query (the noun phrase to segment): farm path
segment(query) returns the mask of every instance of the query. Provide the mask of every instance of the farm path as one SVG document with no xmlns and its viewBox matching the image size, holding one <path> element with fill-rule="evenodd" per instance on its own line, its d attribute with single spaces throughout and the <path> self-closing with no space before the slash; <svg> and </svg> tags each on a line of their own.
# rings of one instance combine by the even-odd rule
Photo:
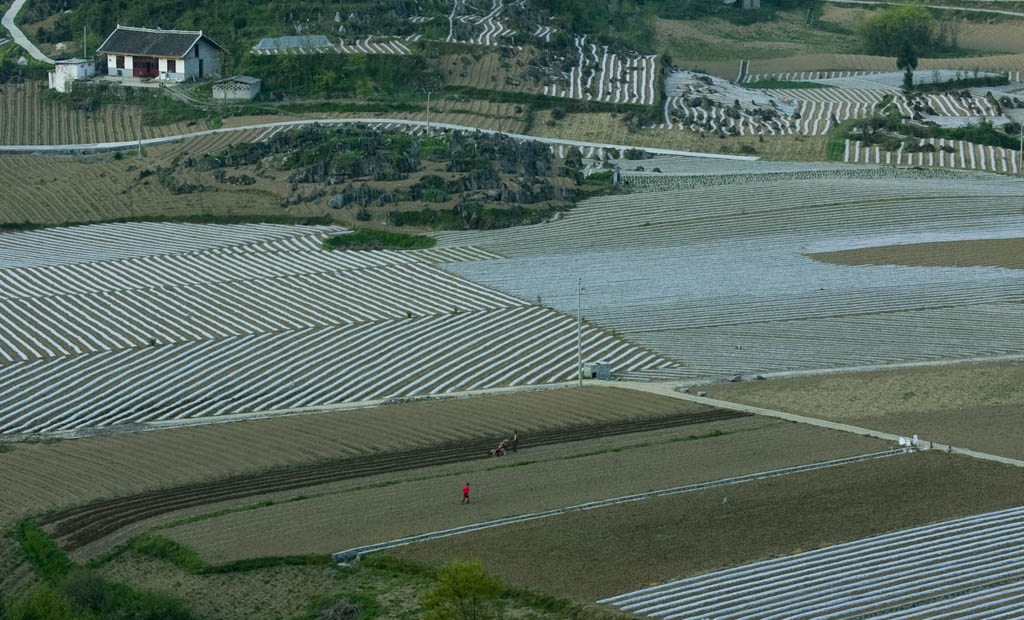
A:
<svg viewBox="0 0 1024 620">
<path fill-rule="evenodd" d="M 31 55 L 35 59 L 45 63 L 54 64 L 55 61 L 44 54 L 33 44 L 15 24 L 15 18 L 27 0 L 14 0 L 14 2 L 4 15 L 1 21 L 3 25 L 11 34 L 14 40 Z"/>
<path fill-rule="evenodd" d="M 1024 17 L 1024 13 L 997 9 L 985 9 L 956 6 L 932 5 L 927 5 L 927 8 L 942 10 L 965 11 L 998 14 L 1020 17 Z M 838 4 L 882 5 L 899 6 L 910 3 L 902 2 L 896 2 L 877 0 L 829 0 L 830 2 Z M 987 2 L 992 0 L 967 0 L 978 2 Z M 1015 0 L 993 0 L 998 1 L 1012 2 Z"/>
<path fill-rule="evenodd" d="M 683 393 L 677 390 L 679 386 L 671 382 L 652 383 L 595 381 L 594 385 L 614 385 L 643 392 L 676 398 L 720 409 L 737 411 L 776 418 L 864 436 L 868 436 L 895 442 L 901 438 L 897 435 L 862 427 L 774 410 L 735 403 Z M 1024 468 L 1024 461 L 979 451 L 931 442 L 926 439 L 920 439 L 921 449 L 933 449 L 966 455 L 971 457 Z"/>
<path fill-rule="evenodd" d="M 135 141 L 110 142 L 85 144 L 41 145 L 0 145 L 0 152 L 37 153 L 82 153 L 127 149 L 141 145 L 150 146 L 175 142 L 189 138 L 229 132 L 317 124 L 329 125 L 338 124 L 366 124 L 375 125 L 396 124 L 419 128 L 433 128 L 460 131 L 476 131 L 492 134 L 500 133 L 515 139 L 536 141 L 545 144 L 571 146 L 586 148 L 625 150 L 635 148 L 641 148 L 655 155 L 672 155 L 743 161 L 756 161 L 759 157 L 696 152 L 671 149 L 591 142 L 500 132 L 494 130 L 454 124 L 390 118 L 349 118 L 345 119 L 313 119 L 275 122 L 216 129 Z"/>
</svg>

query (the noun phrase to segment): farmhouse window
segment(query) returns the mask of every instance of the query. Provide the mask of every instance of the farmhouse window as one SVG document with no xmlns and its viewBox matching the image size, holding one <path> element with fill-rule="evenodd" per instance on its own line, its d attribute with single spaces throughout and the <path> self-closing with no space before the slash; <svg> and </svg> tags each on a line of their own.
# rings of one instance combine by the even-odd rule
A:
<svg viewBox="0 0 1024 620">
<path fill-rule="evenodd" d="M 122 70 L 125 66 L 125 57 L 119 54 L 116 58 L 116 68 L 122 68 Z"/>
<path fill-rule="evenodd" d="M 200 54 L 199 46 L 197 45 L 196 44 L 195 51 L 195 57 L 197 57 L 198 58 Z"/>
<path fill-rule="evenodd" d="M 167 72 L 170 73 L 176 73 L 176 60 L 170 59 L 168 60 L 167 61 Z"/>
</svg>

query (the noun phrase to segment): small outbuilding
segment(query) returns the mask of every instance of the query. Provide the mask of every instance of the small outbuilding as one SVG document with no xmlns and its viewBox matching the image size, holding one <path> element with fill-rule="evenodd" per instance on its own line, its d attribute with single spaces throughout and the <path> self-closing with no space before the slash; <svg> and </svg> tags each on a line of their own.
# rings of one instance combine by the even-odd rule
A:
<svg viewBox="0 0 1024 620">
<path fill-rule="evenodd" d="M 261 79 L 249 76 L 240 75 L 220 80 L 214 83 L 212 87 L 212 96 L 214 100 L 237 100 L 250 101 L 254 99 L 259 95 L 261 88 Z"/>
<path fill-rule="evenodd" d="M 96 76 L 96 64 L 91 60 L 73 58 L 55 61 L 54 69 L 48 73 L 49 88 L 62 93 L 71 92 L 73 81 L 87 79 Z"/>
<path fill-rule="evenodd" d="M 96 51 L 107 55 L 107 74 L 113 76 L 157 79 L 176 82 L 183 82 L 212 77 L 221 77 L 221 55 L 225 49 L 200 31 L 166 30 L 118 26 Z"/>
</svg>

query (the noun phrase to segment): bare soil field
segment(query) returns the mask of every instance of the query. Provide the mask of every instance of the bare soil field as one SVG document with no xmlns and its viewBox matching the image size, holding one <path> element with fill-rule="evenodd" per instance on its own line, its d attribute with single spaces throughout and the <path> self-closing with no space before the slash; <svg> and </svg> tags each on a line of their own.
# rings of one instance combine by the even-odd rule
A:
<svg viewBox="0 0 1024 620">
<path fill-rule="evenodd" d="M 636 493 L 877 451 L 888 448 L 887 442 L 800 425 L 769 422 L 757 418 L 732 421 L 734 427 L 747 423 L 749 430 L 714 436 L 722 422 L 680 430 L 679 439 L 695 433 L 694 441 L 665 440 L 619 449 L 593 451 L 581 443 L 576 449 L 580 452 L 544 460 L 525 450 L 494 468 L 495 461 L 486 460 L 466 465 L 463 471 L 411 480 L 402 484 L 365 488 L 228 514 L 164 530 L 165 535 L 196 550 L 206 562 L 219 563 L 252 557 L 334 552 L 353 547 L 472 523 Z M 460 505 L 460 488 L 470 482 L 472 503 Z"/>
<path fill-rule="evenodd" d="M 775 57 L 813 53 L 843 53 L 856 51 L 859 44 L 852 32 L 848 34 L 806 28 L 806 12 L 777 12 L 775 20 L 747 25 L 737 25 L 723 19 L 705 18 L 698 20 L 679 20 L 655 19 L 656 50 L 665 50 L 684 69 L 693 68 L 694 63 L 731 59 Z M 830 21 L 827 13 L 823 21 Z"/>
<path fill-rule="evenodd" d="M 963 241 L 937 242 L 881 246 L 839 251 L 806 254 L 811 258 L 826 263 L 848 265 L 890 265 L 959 267 L 990 266 L 1024 270 L 1024 239 L 1020 238 Z"/>
<path fill-rule="evenodd" d="M 539 136 L 583 141 L 687 150 L 699 152 L 735 154 L 751 154 L 740 149 L 744 146 L 752 147 L 756 156 L 769 160 L 802 161 L 824 161 L 826 156 L 824 136 L 808 136 L 796 135 L 767 137 L 762 143 L 756 136 L 730 136 L 724 140 L 712 132 L 701 135 L 692 131 L 653 128 L 630 132 L 623 119 L 612 118 L 609 114 L 593 113 L 582 113 L 570 114 L 552 126 L 548 124 L 549 113 L 538 114 L 538 120 L 533 133 Z"/>
<path fill-rule="evenodd" d="M 0 155 L 0 183 L 5 189 L 4 199 L 0 201 L 0 223 L 34 222 L 44 224 L 96 221 L 150 215 L 158 215 L 171 217 L 207 213 L 281 213 L 280 198 L 276 195 L 228 185 L 214 186 L 209 191 L 176 195 L 160 185 L 155 177 L 139 178 L 139 163 L 134 155 L 118 160 L 109 154 L 87 157 L 41 156 L 31 155 Z M 158 153 L 144 158 L 144 168 L 166 163 Z M 299 215 L 302 207 L 288 211 Z M 173 150 L 166 150 L 167 154 L 173 156 Z M 175 145 L 161 148 L 173 149 Z"/>
<path fill-rule="evenodd" d="M 496 441 L 516 429 L 525 437 L 544 428 L 701 412 L 708 409 L 672 399 L 636 394 L 625 389 L 589 388 L 542 390 L 479 397 L 423 401 L 388 406 L 207 425 L 52 442 L 6 444 L 12 449 L 0 453 L 0 525 L 6 525 L 23 515 L 80 504 L 94 500 L 274 468 L 411 448 L 416 446 L 488 437 Z"/>
<path fill-rule="evenodd" d="M 479 558 L 487 570 L 508 582 L 585 602 L 692 575 L 928 523 L 1019 505 L 1024 501 L 1024 470 L 931 451 L 808 472 L 718 489 L 683 494 L 566 515 L 412 545 L 390 551 L 393 555 L 433 563 L 445 562 L 454 557 Z"/>
<path fill-rule="evenodd" d="M 719 384 L 702 387 L 710 397 L 857 425 L 906 436 L 917 434 L 923 439 L 1019 459 L 1024 457 L 1024 363 L 1005 362 L 1001 363 L 971 363 L 942 366 L 816 376 L 731 384 Z"/>
<path fill-rule="evenodd" d="M 990 23 L 980 22 L 962 22 L 958 40 L 959 46 L 963 48 L 990 51 L 999 51 L 1017 54 L 1024 53 L 1024 20 L 1014 19 L 1006 19 Z"/>
</svg>

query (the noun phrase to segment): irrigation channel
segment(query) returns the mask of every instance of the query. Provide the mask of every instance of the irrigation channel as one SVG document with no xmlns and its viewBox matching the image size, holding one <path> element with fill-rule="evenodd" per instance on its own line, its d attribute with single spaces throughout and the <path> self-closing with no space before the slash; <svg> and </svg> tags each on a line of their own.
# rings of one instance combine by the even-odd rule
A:
<svg viewBox="0 0 1024 620">
<path fill-rule="evenodd" d="M 343 459 L 270 470 L 262 473 L 234 476 L 214 481 L 189 484 L 96 502 L 43 515 L 39 520 L 41 525 L 53 527 L 53 535 L 68 549 L 75 549 L 102 538 L 130 524 L 181 509 L 375 475 L 474 460 L 485 457 L 494 444 L 494 437 L 482 436 L 471 440 Z M 620 435 L 747 417 L 749 413 L 712 409 L 707 411 L 602 423 L 559 427 L 537 432 L 524 439 L 521 449 Z"/>
</svg>

